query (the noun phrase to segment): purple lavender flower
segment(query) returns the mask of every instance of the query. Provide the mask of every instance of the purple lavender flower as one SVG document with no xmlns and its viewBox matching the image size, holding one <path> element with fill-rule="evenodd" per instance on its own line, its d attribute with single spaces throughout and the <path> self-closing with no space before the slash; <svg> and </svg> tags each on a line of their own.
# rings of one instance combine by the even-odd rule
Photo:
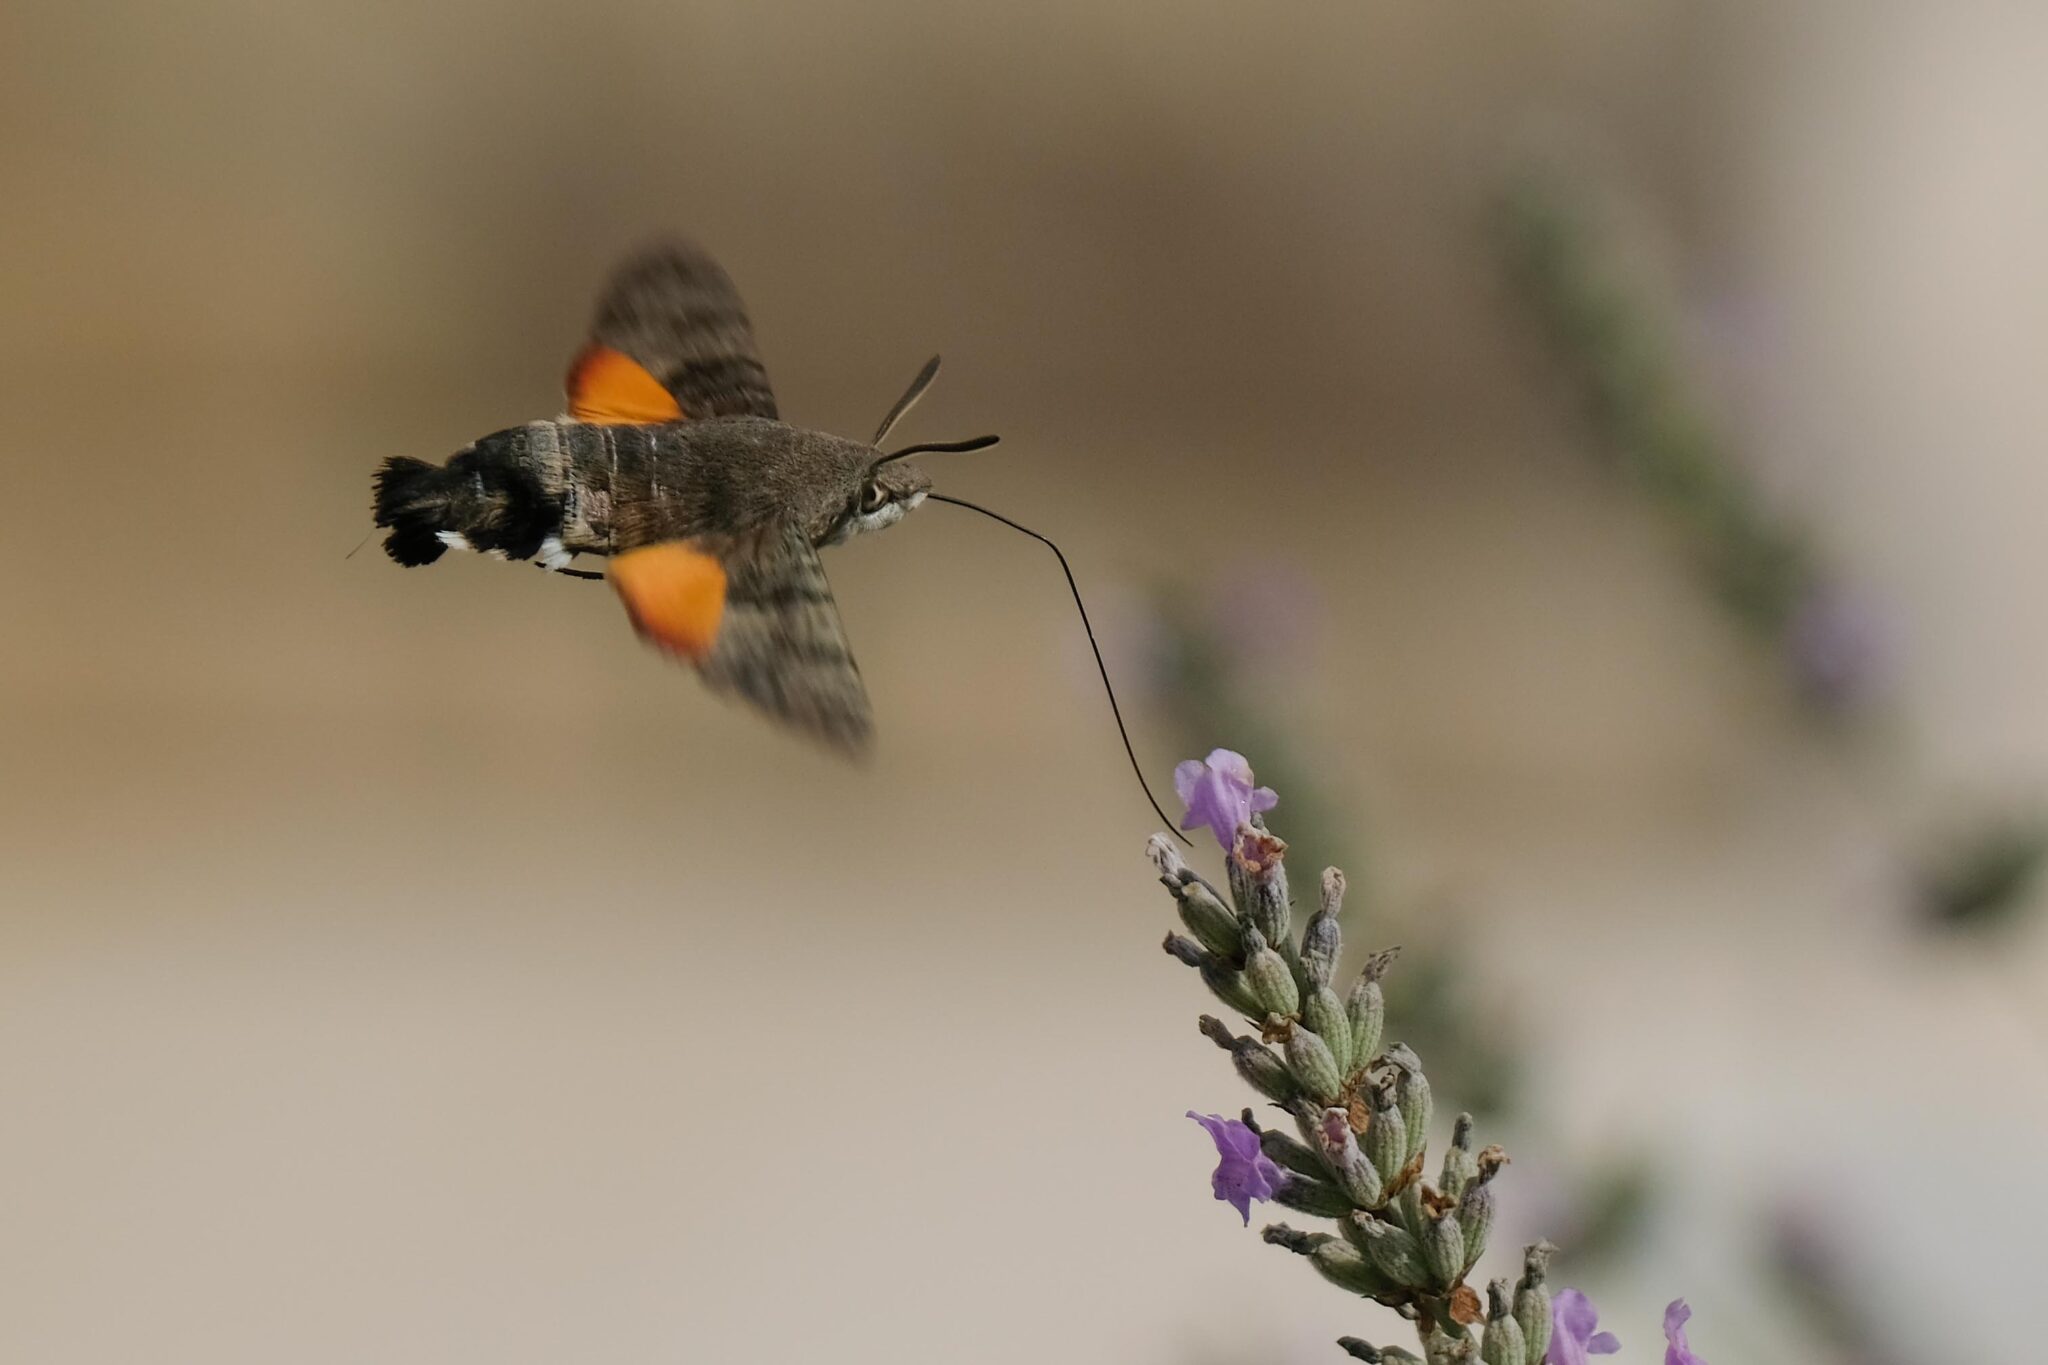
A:
<svg viewBox="0 0 2048 1365">
<path fill-rule="evenodd" d="M 1187 1116 L 1203 1126 L 1211 1135 L 1221 1160 L 1211 1180 L 1215 1198 L 1231 1205 L 1239 1212 L 1248 1227 L 1250 1203 L 1254 1200 L 1266 1201 L 1272 1198 L 1281 1175 L 1279 1169 L 1262 1151 L 1259 1136 L 1242 1121 L 1188 1111 Z"/>
<path fill-rule="evenodd" d="M 1245 757 L 1233 751 L 1217 748 L 1204 760 L 1187 760 L 1175 769 L 1175 788 L 1187 811 L 1181 827 L 1185 831 L 1207 826 L 1227 853 L 1233 848 L 1239 828 L 1249 823 L 1252 813 L 1270 810 L 1277 804 L 1277 794 L 1269 788 L 1254 788 L 1252 771 Z"/>
<path fill-rule="evenodd" d="M 1824 585 L 1811 590 L 1795 610 L 1786 629 L 1786 643 L 1794 679 L 1808 700 L 1825 711 L 1843 711 L 1867 699 L 1884 685 L 1889 642 L 1883 622 L 1866 602 L 1840 589 Z"/>
<path fill-rule="evenodd" d="M 1589 1355 L 1616 1353 L 1620 1342 L 1610 1333 L 1597 1331 L 1597 1309 L 1581 1291 L 1568 1288 L 1557 1292 L 1553 1300 L 1553 1331 L 1546 1357 L 1547 1365 L 1588 1365 Z"/>
<path fill-rule="evenodd" d="M 1691 1310 L 1682 1298 L 1672 1302 L 1665 1311 L 1663 1328 L 1668 1344 L 1664 1365 L 1708 1365 L 1705 1361 L 1691 1350 L 1683 1327 L 1691 1315 Z"/>
</svg>

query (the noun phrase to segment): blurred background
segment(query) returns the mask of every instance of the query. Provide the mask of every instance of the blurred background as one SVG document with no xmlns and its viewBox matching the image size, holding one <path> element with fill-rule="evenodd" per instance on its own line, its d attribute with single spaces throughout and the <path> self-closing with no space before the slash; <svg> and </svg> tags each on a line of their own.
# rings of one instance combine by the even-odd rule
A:
<svg viewBox="0 0 2048 1365">
<path fill-rule="evenodd" d="M 559 378 L 613 258 L 661 230 L 697 235 L 738 278 L 789 419 L 864 435 L 933 349 L 948 365 L 906 437 L 1005 436 L 994 453 L 930 460 L 940 484 L 1058 537 L 1090 593 L 1155 788 L 1178 759 L 1235 746 L 1276 786 L 1300 889 L 1326 860 L 1353 871 L 1352 948 L 1409 943 L 1391 1030 L 1431 1061 L 1442 1119 L 1473 1103 L 1512 1152 L 1490 1274 L 1547 1231 L 1635 1360 L 1658 1359 L 1656 1311 L 1684 1294 L 1703 1355 L 1733 1362 L 2022 1361 L 2048 1195 L 2048 958 L 2031 881 L 2048 750 L 2048 465 L 2048 187 L 2039 65 L 2048 11 L 2004 4 L 1181 5 L 844 3 L 10 4 L 0 11 L 0 340 L 9 549 L 0 786 L 0 1358 L 24 1361 L 1331 1361 L 1338 1334 L 1400 1340 L 1400 1325 L 1229 1222 L 1189 1109 L 1235 1113 L 1249 1095 L 1192 1026 L 1209 999 L 1157 946 L 1173 917 L 1140 853 L 1150 829 L 1049 555 L 943 506 L 826 559 L 878 713 L 876 760 L 847 768 L 720 704 L 634 640 L 608 590 L 462 556 L 406 573 L 366 546 L 370 471 L 559 409 Z"/>
</svg>

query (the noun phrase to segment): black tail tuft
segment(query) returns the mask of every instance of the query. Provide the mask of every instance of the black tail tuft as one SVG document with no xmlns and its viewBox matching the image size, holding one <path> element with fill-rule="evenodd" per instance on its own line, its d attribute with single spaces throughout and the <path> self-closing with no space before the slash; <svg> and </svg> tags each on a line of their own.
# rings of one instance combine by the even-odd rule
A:
<svg viewBox="0 0 2048 1365">
<path fill-rule="evenodd" d="M 388 459 L 375 476 L 375 525 L 390 529 L 383 546 L 395 562 L 410 567 L 431 564 L 447 550 L 437 533 L 451 528 L 447 470 L 407 456 Z"/>
</svg>

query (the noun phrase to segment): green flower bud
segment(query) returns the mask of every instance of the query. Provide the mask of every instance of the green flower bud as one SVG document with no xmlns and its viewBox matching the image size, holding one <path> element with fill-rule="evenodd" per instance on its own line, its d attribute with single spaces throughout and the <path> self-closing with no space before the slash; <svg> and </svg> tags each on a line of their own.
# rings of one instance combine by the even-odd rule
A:
<svg viewBox="0 0 2048 1365">
<path fill-rule="evenodd" d="M 1245 1044 L 1233 1051 L 1233 1061 L 1240 1076 L 1260 1093 L 1277 1102 L 1284 1103 L 1298 1096 L 1300 1092 L 1284 1063 L 1267 1048 L 1247 1039 Z"/>
<path fill-rule="evenodd" d="M 1326 1104 L 1334 1102 L 1341 1094 L 1342 1080 L 1336 1062 L 1329 1047 L 1321 1037 L 1306 1027 L 1296 1025 L 1289 1032 L 1283 1046 L 1288 1069 L 1308 1094 Z"/>
<path fill-rule="evenodd" d="M 1425 1219 L 1426 1226 L 1420 1237 L 1425 1259 L 1439 1288 L 1449 1291 L 1462 1277 L 1465 1270 L 1465 1238 L 1456 1214 L 1447 1212 L 1432 1219 Z"/>
<path fill-rule="evenodd" d="M 1300 1092 L 1281 1060 L 1262 1044 L 1248 1037 L 1233 1036 L 1226 1026 L 1212 1016 L 1201 1016 L 1200 1027 L 1203 1034 L 1232 1055 L 1233 1062 L 1241 1077 L 1262 1094 L 1283 1105 L 1296 1098 Z"/>
<path fill-rule="evenodd" d="M 1323 950 L 1334 960 L 1341 955 L 1341 936 L 1334 927 L 1340 919 L 1346 884 L 1345 874 L 1340 869 L 1330 866 L 1321 874 L 1318 916 L 1331 922 L 1329 946 Z"/>
<path fill-rule="evenodd" d="M 1310 1255 L 1311 1262 L 1324 1277 L 1337 1286 L 1365 1296 L 1377 1296 L 1394 1292 L 1399 1287 L 1373 1265 L 1365 1254 L 1342 1240 L 1332 1240 L 1317 1247 Z"/>
<path fill-rule="evenodd" d="M 1339 1218 L 1353 1211 L 1351 1202 L 1340 1190 L 1325 1179 L 1317 1179 L 1284 1171 L 1275 1189 L 1274 1201 L 1291 1208 L 1323 1218 Z"/>
<path fill-rule="evenodd" d="M 1338 916 L 1342 903 L 1343 874 L 1333 867 L 1324 872 L 1322 882 L 1322 898 L 1320 907 L 1305 926 L 1301 948 L 1304 956 L 1313 953 L 1321 955 L 1327 962 L 1334 963 L 1341 957 L 1342 939 Z"/>
<path fill-rule="evenodd" d="M 1271 949 L 1260 930 L 1255 925 L 1245 924 L 1243 936 L 1246 956 L 1245 975 L 1256 998 L 1263 1004 L 1265 1012 L 1287 1018 L 1295 1017 L 1300 1005 L 1298 987 L 1292 972 L 1282 957 Z"/>
<path fill-rule="evenodd" d="M 1328 1169 L 1334 1173 L 1339 1186 L 1356 1206 L 1367 1209 L 1379 1207 L 1383 1196 L 1383 1182 L 1357 1142 L 1344 1108 L 1331 1108 L 1324 1111 L 1320 1125 L 1321 1147 Z"/>
<path fill-rule="evenodd" d="M 1249 1018 L 1262 1014 L 1263 1008 L 1244 973 L 1223 964 L 1220 960 L 1201 967 L 1200 974 L 1204 983 L 1221 1003 Z"/>
<path fill-rule="evenodd" d="M 1462 1230 L 1464 1246 L 1462 1265 L 1466 1270 L 1476 1264 L 1484 1252 L 1494 1215 L 1495 1205 L 1489 1179 L 1482 1177 L 1469 1184 L 1461 1197 L 1455 1217 Z"/>
<path fill-rule="evenodd" d="M 1489 1310 L 1481 1346 L 1481 1358 L 1485 1365 L 1529 1365 L 1525 1335 L 1516 1317 L 1510 1313 L 1508 1303 L 1508 1281 L 1496 1279 L 1489 1287 Z"/>
<path fill-rule="evenodd" d="M 1393 1188 L 1405 1169 L 1407 1159 L 1408 1139 L 1403 1118 L 1384 1085 L 1374 1087 L 1368 1092 L 1371 1110 L 1371 1116 L 1364 1143 L 1366 1153 L 1388 1187 Z"/>
<path fill-rule="evenodd" d="M 1335 994 L 1325 984 L 1311 989 L 1301 1000 L 1301 1020 L 1328 1045 L 1340 1077 L 1350 1075 L 1353 1066 L 1352 1045 L 1352 1031 L 1347 1017 Z"/>
<path fill-rule="evenodd" d="M 1404 1044 L 1388 1049 L 1385 1059 L 1400 1070 L 1397 1094 L 1408 1140 L 1407 1159 L 1411 1160 L 1420 1155 L 1426 1146 L 1429 1123 L 1432 1115 L 1432 1098 L 1429 1083 L 1422 1071 L 1419 1057 Z"/>
<path fill-rule="evenodd" d="M 1405 1230 L 1362 1213 L 1353 1213 L 1348 1220 L 1365 1243 L 1367 1253 L 1372 1262 L 1381 1272 L 1401 1285 L 1418 1290 L 1431 1285 L 1431 1275 L 1417 1239 Z"/>
<path fill-rule="evenodd" d="M 1266 1012 L 1265 1006 L 1254 993 L 1247 977 L 1220 956 L 1184 935 L 1168 933 L 1162 945 L 1166 952 L 1185 964 L 1197 968 L 1205 984 L 1222 1003 L 1249 1016 L 1262 1017 Z"/>
<path fill-rule="evenodd" d="M 1346 1000 L 1346 1012 L 1352 1026 L 1354 1069 L 1361 1069 L 1370 1064 L 1378 1052 L 1384 1028 L 1385 1001 L 1380 979 L 1399 950 L 1387 950 L 1369 959 Z"/>
<path fill-rule="evenodd" d="M 1525 1344 L 1524 1365 L 1543 1365 L 1552 1332 L 1552 1301 L 1546 1282 L 1547 1266 L 1556 1249 L 1547 1242 L 1540 1241 L 1525 1249 L 1525 1270 L 1516 1288 L 1513 1304 L 1513 1313 L 1522 1333 Z"/>
<path fill-rule="evenodd" d="M 1393 1292 L 1397 1287 L 1374 1268 L 1359 1250 L 1328 1234 L 1300 1232 L 1284 1224 L 1276 1224 L 1262 1230 L 1262 1240 L 1285 1248 L 1307 1258 L 1324 1277 L 1340 1287 L 1365 1295 L 1380 1295 Z"/>
<path fill-rule="evenodd" d="M 1260 1134 L 1261 1149 L 1266 1156 L 1282 1168 L 1308 1177 L 1327 1180 L 1332 1173 L 1316 1151 L 1275 1129 L 1265 1129 Z"/>
<path fill-rule="evenodd" d="M 1427 1223 L 1423 1199 L 1423 1182 L 1419 1179 L 1408 1181 L 1388 1207 L 1394 1211 L 1399 1223 L 1420 1238 L 1426 1229 Z"/>
<path fill-rule="evenodd" d="M 1450 1146 L 1446 1149 L 1439 1185 L 1440 1192 L 1452 1200 L 1459 1198 L 1466 1184 L 1476 1176 L 1477 1169 L 1470 1148 L 1474 1120 L 1469 1113 L 1461 1113 L 1455 1122 Z"/>
<path fill-rule="evenodd" d="M 1303 990 L 1309 992 L 1330 986 L 1334 974 L 1332 961 L 1316 951 L 1304 951 L 1298 955 L 1301 966 L 1300 979 Z"/>
<path fill-rule="evenodd" d="M 1241 950 L 1242 932 L 1238 918 L 1202 881 L 1195 880 L 1177 888 L 1175 892 L 1181 918 L 1188 929 L 1206 948 L 1234 962 Z"/>
</svg>

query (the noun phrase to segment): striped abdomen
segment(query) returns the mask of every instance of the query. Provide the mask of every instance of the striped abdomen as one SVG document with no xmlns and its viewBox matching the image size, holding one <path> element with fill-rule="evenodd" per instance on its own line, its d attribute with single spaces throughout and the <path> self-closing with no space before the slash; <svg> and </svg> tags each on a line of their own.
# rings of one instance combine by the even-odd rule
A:
<svg viewBox="0 0 2048 1365">
<path fill-rule="evenodd" d="M 486 436 L 439 467 L 404 457 L 388 460 L 376 478 L 376 523 L 389 529 L 385 549 L 396 561 L 410 565 L 431 563 L 449 548 L 463 548 L 560 568 L 576 553 L 605 554 L 713 530 L 741 530 L 775 513 L 774 501 L 730 476 L 744 466 L 735 453 L 758 459 L 788 442 L 782 424 L 752 418 L 684 424 L 598 425 L 572 421 L 537 421 Z"/>
</svg>

